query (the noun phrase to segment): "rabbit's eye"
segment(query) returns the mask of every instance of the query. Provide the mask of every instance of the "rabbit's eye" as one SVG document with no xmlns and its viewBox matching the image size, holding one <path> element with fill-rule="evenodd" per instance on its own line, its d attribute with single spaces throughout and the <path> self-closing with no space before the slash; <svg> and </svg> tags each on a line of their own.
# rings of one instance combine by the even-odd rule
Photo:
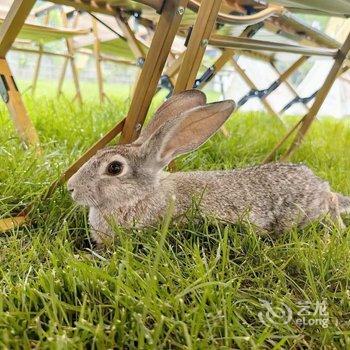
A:
<svg viewBox="0 0 350 350">
<path fill-rule="evenodd" d="M 114 161 L 110 163 L 107 168 L 107 173 L 110 175 L 118 175 L 122 172 L 123 168 L 123 164 L 121 162 L 117 161 Z"/>
</svg>

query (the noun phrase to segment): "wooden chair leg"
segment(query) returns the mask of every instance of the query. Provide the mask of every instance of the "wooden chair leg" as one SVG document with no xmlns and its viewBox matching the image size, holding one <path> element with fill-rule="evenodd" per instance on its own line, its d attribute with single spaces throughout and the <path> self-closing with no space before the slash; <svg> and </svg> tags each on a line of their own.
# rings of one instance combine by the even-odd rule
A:
<svg viewBox="0 0 350 350">
<path fill-rule="evenodd" d="M 23 25 L 26 18 L 34 5 L 35 0 L 14 0 L 10 9 L 3 23 L 0 28 L 0 62 L 1 86 L 2 96 L 7 106 L 16 128 L 20 136 L 24 143 L 30 146 L 39 146 L 39 141 L 38 136 L 35 129 L 28 116 L 20 94 L 17 87 L 8 64 L 5 57 L 12 45 Z"/>
<path fill-rule="evenodd" d="M 73 100 L 77 99 L 78 102 L 81 106 L 83 102 L 80 87 L 78 72 L 75 61 L 74 53 L 75 55 L 75 53 L 73 41 L 72 39 L 66 39 L 66 44 L 68 55 L 70 56 L 69 60 L 70 62 L 73 80 L 76 92 L 76 94 Z M 61 9 L 61 17 L 63 25 L 67 28 L 68 26 L 68 19 L 64 9 Z M 77 27 L 79 15 L 76 12 L 75 15 L 74 22 L 72 27 L 75 28 Z M 64 73 L 65 75 L 65 70 Z"/>
<path fill-rule="evenodd" d="M 10 9 L 3 23 L 0 28 L 0 57 L 5 57 L 12 45 L 21 29 L 27 17 L 34 5 L 36 0 L 14 0 Z"/>
<path fill-rule="evenodd" d="M 121 29 L 127 42 L 129 47 L 133 54 L 136 60 L 140 58 L 143 59 L 146 57 L 146 53 L 142 44 L 136 37 L 134 33 L 128 24 L 126 19 L 124 19 L 120 13 L 119 11 L 116 17 L 116 19 L 118 25 Z"/>
<path fill-rule="evenodd" d="M 69 59 L 67 56 L 64 60 L 61 72 L 59 77 L 59 81 L 57 91 L 57 97 L 59 97 L 62 93 L 63 86 L 64 80 L 66 73 L 68 65 Z"/>
<path fill-rule="evenodd" d="M 188 0 L 166 0 L 160 18 L 148 53 L 141 73 L 134 92 L 130 107 L 124 127 L 121 140 L 122 143 L 128 143 L 136 139 L 140 131 L 145 119 L 151 102 L 154 95 L 162 72 L 169 54 L 171 47 L 179 26 L 184 10 L 187 6 Z"/>
<path fill-rule="evenodd" d="M 98 24 L 95 18 L 92 19 L 93 28 L 93 32 L 95 37 L 93 49 L 95 60 L 96 68 L 97 80 L 98 84 L 99 94 L 100 103 L 103 103 L 105 95 L 104 90 L 103 83 L 102 62 L 100 44 L 100 42 L 98 34 Z"/>
<path fill-rule="evenodd" d="M 185 54 L 185 52 L 183 52 L 176 58 L 171 63 L 165 70 L 164 74 L 167 75 L 173 85 L 175 85 L 176 81 L 176 78 L 181 67 L 182 61 L 183 63 L 183 58 Z"/>
<path fill-rule="evenodd" d="M 43 54 L 43 45 L 41 44 L 39 44 L 39 52 L 36 63 L 35 70 L 33 78 L 32 89 L 32 94 L 35 95 L 36 89 L 40 71 L 42 58 Z M 48 11 L 45 16 L 43 24 L 46 25 L 48 24 L 50 16 L 50 12 Z"/>
<path fill-rule="evenodd" d="M 178 75 L 173 93 L 178 93 L 187 89 L 192 89 L 194 85 L 209 39 L 214 27 L 222 1 L 220 0 L 203 0 L 201 2 L 195 23 L 191 31 L 191 33 Z M 176 162 L 172 161 L 169 165 L 169 171 L 176 171 Z"/>
<path fill-rule="evenodd" d="M 133 54 L 138 67 L 140 68 L 136 74 L 135 78 L 135 82 L 132 87 L 131 96 L 133 96 L 141 73 L 142 67 L 146 57 L 146 53 L 142 44 L 136 37 L 134 33 L 130 27 L 126 19 L 125 20 L 119 11 L 116 17 L 117 24 L 121 29 L 127 42 L 129 47 Z"/>
<path fill-rule="evenodd" d="M 25 145 L 39 147 L 39 139 L 36 131 L 28 115 L 25 107 L 23 103 L 21 95 L 18 89 L 7 62 L 5 58 L 1 58 L 0 61 L 0 72 L 1 76 L 0 80 L 2 97 L 7 106 L 17 131 L 21 139 Z"/>
<path fill-rule="evenodd" d="M 23 216 L 12 217 L 3 219 L 0 219 L 0 233 L 2 233 L 8 231 L 9 231 L 26 223 L 27 222 L 27 218 L 24 214 Z"/>
<path fill-rule="evenodd" d="M 178 76 L 176 84 L 174 89 L 174 93 L 177 93 L 187 89 L 191 89 L 193 86 L 205 52 L 208 41 L 214 27 L 222 0 L 202 0 L 197 16 L 188 44 Z"/>
<path fill-rule="evenodd" d="M 73 79 L 74 84 L 76 92 L 76 98 L 79 104 L 82 105 L 83 101 L 80 87 L 79 76 L 75 60 L 74 55 L 74 53 L 70 47 L 69 51 L 72 56 L 71 55 L 70 62 Z"/>
<path fill-rule="evenodd" d="M 40 70 L 42 58 L 42 52 L 43 48 L 41 44 L 39 46 L 39 51 L 35 67 L 34 73 L 33 80 L 31 88 L 32 95 L 35 95 L 37 84 L 37 83 L 39 76 Z"/>
</svg>

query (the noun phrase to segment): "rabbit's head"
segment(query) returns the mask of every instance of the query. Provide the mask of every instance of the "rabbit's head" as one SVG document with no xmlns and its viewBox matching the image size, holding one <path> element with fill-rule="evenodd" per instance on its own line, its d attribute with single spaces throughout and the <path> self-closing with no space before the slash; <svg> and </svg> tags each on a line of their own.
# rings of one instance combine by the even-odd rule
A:
<svg viewBox="0 0 350 350">
<path fill-rule="evenodd" d="M 233 111 L 235 106 L 234 102 L 229 100 L 215 103 L 207 104 L 205 95 L 197 90 L 189 90 L 175 95 L 168 100 L 159 108 L 150 122 L 136 141 L 130 144 L 120 145 L 101 150 L 79 169 L 76 174 L 72 176 L 68 183 L 68 188 L 74 200 L 81 204 L 93 207 L 114 206 L 140 198 L 145 194 L 156 187 L 163 174 L 163 168 L 169 164 L 176 157 L 194 150 L 202 144 L 220 128 Z"/>
</svg>

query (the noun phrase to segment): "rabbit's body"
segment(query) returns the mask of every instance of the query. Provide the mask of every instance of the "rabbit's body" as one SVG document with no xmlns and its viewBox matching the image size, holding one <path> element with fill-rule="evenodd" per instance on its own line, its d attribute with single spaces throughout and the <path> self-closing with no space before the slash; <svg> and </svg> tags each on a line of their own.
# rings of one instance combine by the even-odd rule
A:
<svg viewBox="0 0 350 350">
<path fill-rule="evenodd" d="M 187 212 L 193 205 L 197 206 L 201 213 L 232 223 L 243 221 L 248 221 L 260 229 L 271 232 L 282 232 L 295 226 L 301 227 L 328 214 L 335 222 L 339 223 L 340 213 L 348 208 L 339 207 L 338 194 L 331 192 L 329 184 L 314 175 L 312 171 L 304 165 L 298 164 L 273 163 L 264 165 L 235 170 L 221 171 L 198 171 L 190 172 L 162 173 L 156 184 L 151 187 L 144 187 L 143 193 L 138 193 L 137 199 L 131 199 L 115 206 L 90 208 L 90 223 L 97 235 L 105 234 L 112 235 L 110 221 L 125 227 L 145 227 L 155 225 L 163 218 L 166 213 L 170 199 L 173 198 L 175 203 L 174 217 L 183 220 Z M 350 209 L 350 198 L 345 203 Z"/>
<path fill-rule="evenodd" d="M 328 214 L 336 224 L 343 226 L 340 214 L 350 210 L 350 198 L 332 192 L 328 183 L 315 176 L 311 170 L 303 165 L 274 163 L 241 169 L 224 171 L 164 172 L 163 168 L 178 155 L 185 153 L 197 148 L 204 142 L 219 128 L 232 112 L 234 104 L 229 101 L 206 105 L 204 95 L 198 91 L 192 90 L 172 97 L 159 109 L 151 122 L 134 143 L 101 150 L 91 159 L 69 180 L 68 187 L 76 201 L 90 207 L 89 218 L 95 240 L 100 242 L 113 235 L 115 225 L 126 227 L 145 227 L 157 224 L 166 214 L 170 199 L 175 199 L 174 218 L 184 220 L 189 209 L 194 205 L 204 214 L 232 223 L 247 221 L 262 230 L 272 232 L 282 232 L 293 227 L 301 227 Z"/>
</svg>

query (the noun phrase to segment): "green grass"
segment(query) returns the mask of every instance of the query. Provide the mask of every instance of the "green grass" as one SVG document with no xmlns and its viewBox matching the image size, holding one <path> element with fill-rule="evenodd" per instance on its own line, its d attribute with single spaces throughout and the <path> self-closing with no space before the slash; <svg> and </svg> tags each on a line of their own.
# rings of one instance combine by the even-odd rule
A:
<svg viewBox="0 0 350 350">
<path fill-rule="evenodd" d="M 118 229 L 116 244 L 91 255 L 86 210 L 75 207 L 64 188 L 59 188 L 51 200 L 36 205 L 33 215 L 33 225 L 0 235 L 0 348 L 99 349 L 167 348 L 176 349 L 261 349 L 350 348 L 349 300 L 350 254 L 350 229 L 344 232 L 313 226 L 306 230 L 288 233 L 278 238 L 260 237 L 252 230 L 205 220 L 191 223 L 181 230 L 164 222 L 155 230 L 127 232 Z M 24 153 L 3 105 L 0 110 L 0 216 L 7 216 L 35 198 L 84 150 L 125 114 L 128 106 L 128 95 L 111 95 L 112 103 L 101 107 L 91 98 L 81 109 L 64 98 L 58 101 L 38 94 L 35 99 L 26 96 L 26 104 L 40 134 L 44 152 L 41 157 L 29 150 Z M 270 117 L 259 113 L 242 114 L 237 112 L 229 121 L 230 139 L 218 134 L 197 152 L 182 159 L 178 165 L 183 169 L 226 169 L 259 163 L 285 131 Z M 350 126 L 348 121 L 328 118 L 316 123 L 306 141 L 292 160 L 306 162 L 316 173 L 329 181 L 335 190 L 350 194 Z M 312 311 L 321 300 L 326 300 L 329 323 L 325 329 L 320 325 L 299 325 L 295 323 L 300 305 L 309 303 Z M 265 317 L 266 310 L 260 300 L 272 302 L 274 306 L 285 305 L 293 311 L 293 320 L 288 323 L 278 322 L 265 324 L 260 321 L 259 312 Z M 296 118 L 288 118 L 290 125 Z"/>
</svg>

